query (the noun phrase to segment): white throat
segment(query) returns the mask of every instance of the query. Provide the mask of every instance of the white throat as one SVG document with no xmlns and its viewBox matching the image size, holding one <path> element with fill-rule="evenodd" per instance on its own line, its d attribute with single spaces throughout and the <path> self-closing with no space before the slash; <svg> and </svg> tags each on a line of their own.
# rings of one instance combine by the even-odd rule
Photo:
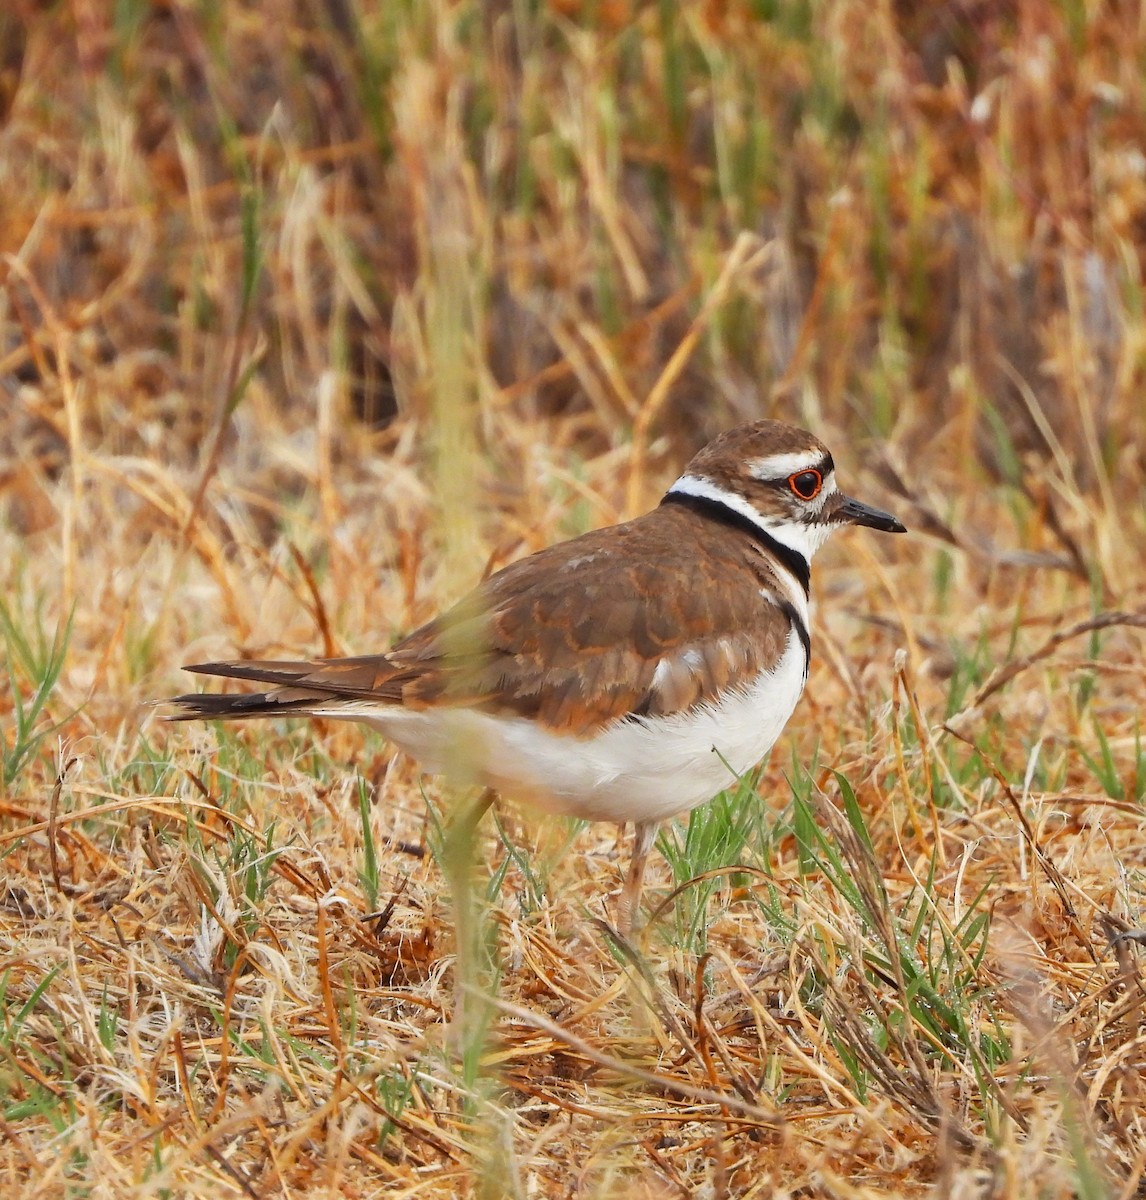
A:
<svg viewBox="0 0 1146 1200">
<path fill-rule="evenodd" d="M 818 522 L 811 524 L 763 519 L 758 519 L 758 524 L 772 537 L 786 547 L 798 553 L 810 563 L 816 551 L 825 543 L 835 530 L 833 525 Z"/>
</svg>

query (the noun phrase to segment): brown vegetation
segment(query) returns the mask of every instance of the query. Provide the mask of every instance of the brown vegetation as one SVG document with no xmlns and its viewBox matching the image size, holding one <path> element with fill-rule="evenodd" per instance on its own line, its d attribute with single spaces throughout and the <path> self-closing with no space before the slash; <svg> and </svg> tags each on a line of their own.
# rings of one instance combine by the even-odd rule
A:
<svg viewBox="0 0 1146 1200">
<path fill-rule="evenodd" d="M 1141 965 L 1146 601 L 1146 326 L 1146 24 L 1130 3 L 867 3 L 285 0 L 240 4 L 16 0 L 0 12 L 0 571 L 5 672 L 0 689 L 0 1191 L 26 1196 L 408 1196 L 1137 1195 L 1146 1168 Z M 813 676 L 791 729 L 757 779 L 670 832 L 650 875 L 646 932 L 629 948 L 605 931 L 624 858 L 614 829 L 571 830 L 510 810 L 481 826 L 474 893 L 460 905 L 484 946 L 467 982 L 457 977 L 438 792 L 379 739 L 350 726 L 168 727 L 145 701 L 183 689 L 181 661 L 377 651 L 507 559 L 650 505 L 690 451 L 733 421 L 767 414 L 812 427 L 833 449 L 846 486 L 904 517 L 911 539 L 839 538 L 817 564 Z"/>
</svg>

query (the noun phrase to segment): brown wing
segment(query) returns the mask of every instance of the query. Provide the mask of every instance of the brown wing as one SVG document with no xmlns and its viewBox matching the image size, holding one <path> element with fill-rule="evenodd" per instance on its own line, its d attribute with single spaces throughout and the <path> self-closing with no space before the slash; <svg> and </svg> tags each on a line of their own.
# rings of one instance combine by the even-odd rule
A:
<svg viewBox="0 0 1146 1200">
<path fill-rule="evenodd" d="M 750 538 L 720 536 L 701 516 L 676 506 L 664 506 L 628 524 L 584 535 L 522 560 L 498 572 L 454 608 L 411 634 L 387 655 L 304 663 L 223 663 L 190 669 L 278 684 L 277 691 L 248 699 L 247 712 L 194 712 L 187 715 L 254 715 L 313 707 L 317 701 L 368 699 L 416 708 L 440 705 L 465 705 L 530 717 L 556 730 L 579 734 L 618 717 L 682 712 L 771 667 L 785 649 L 791 627 L 789 613 L 763 597 L 761 587 L 776 587 L 768 564 Z"/>
</svg>

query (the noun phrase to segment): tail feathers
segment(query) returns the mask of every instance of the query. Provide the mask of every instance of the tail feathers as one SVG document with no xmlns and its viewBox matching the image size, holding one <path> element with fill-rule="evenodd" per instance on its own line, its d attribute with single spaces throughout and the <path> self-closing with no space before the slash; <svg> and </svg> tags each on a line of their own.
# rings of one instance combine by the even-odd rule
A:
<svg viewBox="0 0 1146 1200">
<path fill-rule="evenodd" d="M 315 672 L 322 664 L 311 661 L 240 661 L 221 661 L 187 665 L 183 669 L 191 673 L 220 677 L 242 679 L 281 685 L 291 684 Z"/>
<path fill-rule="evenodd" d="M 384 656 L 361 657 L 306 661 L 245 660 L 212 662 L 186 666 L 186 670 L 198 674 L 252 681 L 272 686 L 267 691 L 248 694 L 185 694 L 165 702 L 175 708 L 169 719 L 176 721 L 202 719 L 243 719 L 295 714 L 303 716 L 359 703 L 364 699 L 383 701 L 400 698 L 400 676 Z"/>
<path fill-rule="evenodd" d="M 167 719 L 174 721 L 208 719 L 237 719 L 282 716 L 291 714 L 306 715 L 322 702 L 312 695 L 305 698 L 290 699 L 272 692 L 266 693 L 221 695 L 204 693 L 180 695 L 163 702 L 176 708 Z"/>
<path fill-rule="evenodd" d="M 238 660 L 197 664 L 184 668 L 193 673 L 255 681 L 284 689 L 305 689 L 320 698 L 328 697 L 372 699 L 396 701 L 400 699 L 402 684 L 410 679 L 409 672 L 397 668 L 385 655 L 297 661 Z M 299 699 L 298 692 L 282 699 Z"/>
</svg>

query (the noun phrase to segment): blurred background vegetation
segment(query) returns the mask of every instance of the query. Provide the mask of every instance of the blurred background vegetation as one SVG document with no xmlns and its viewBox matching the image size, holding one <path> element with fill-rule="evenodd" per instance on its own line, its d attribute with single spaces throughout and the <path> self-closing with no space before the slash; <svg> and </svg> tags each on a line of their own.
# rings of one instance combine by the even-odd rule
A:
<svg viewBox="0 0 1146 1200">
<path fill-rule="evenodd" d="M 1142 221 L 1146 208 L 1140 14 L 1136 5 L 1064 3 L 623 3 L 362 4 L 330 2 L 48 4 L 17 0 L 2 15 L 5 212 L 0 244 L 8 255 L 5 385 L 10 398 L 35 389 L 38 405 L 10 405 L 42 429 L 41 468 L 53 471 L 67 454 L 50 415 L 62 409 L 59 353 L 66 348 L 86 445 L 194 457 L 229 405 L 313 429 L 325 401 L 339 449 L 370 443 L 397 416 L 422 417 L 447 385 L 473 410 L 485 454 L 512 459 L 496 435 L 502 421 L 561 418 L 586 453 L 622 441 L 742 233 L 760 240 L 675 381 L 655 426 L 691 448 L 734 420 L 772 413 L 898 447 L 911 467 L 905 486 L 925 488 L 935 459 L 977 463 L 985 480 L 1003 478 L 1076 527 L 1052 481 L 1101 498 L 1142 475 Z M 1062 550 L 1081 556 L 1077 527 Z"/>
<path fill-rule="evenodd" d="M 8 683 L 0 685 L 0 840 L 7 876 L 0 982 L 2 1169 L 40 1193 L 239 1194 L 258 1186 L 398 1186 L 430 1194 L 755 1194 L 805 1183 L 1009 1194 L 1132 1194 L 1141 1178 L 1142 1103 L 1130 1082 L 1139 1018 L 1116 1002 L 1136 969 L 1103 938 L 1139 919 L 1145 577 L 1146 16 L 1127 0 L 659 0 L 6 0 L 0 13 L 0 615 Z M 598 1049 L 663 1072 L 680 1025 L 657 1025 L 673 1002 L 697 1028 L 678 1067 L 695 1085 L 736 1094 L 746 1126 L 666 1118 L 657 1089 L 624 1092 L 585 1048 L 504 1034 L 501 1081 L 591 1129 L 592 1163 L 570 1129 L 546 1137 L 447 1065 L 437 1034 L 449 934 L 415 775 L 353 729 L 169 732 L 139 702 L 181 689 L 180 661 L 377 651 L 507 559 L 648 507 L 691 452 L 731 423 L 764 415 L 810 426 L 833 448 L 845 488 L 897 512 L 915 535 L 892 547 L 839 538 L 818 568 L 817 664 L 791 736 L 759 783 L 779 813 L 729 799 L 663 844 L 675 884 L 753 857 L 773 882 L 762 910 L 722 899 L 719 968 L 706 952 L 709 890 L 687 893 L 660 948 L 672 996 L 626 1025 L 615 957 L 594 941 L 568 948 L 616 872 L 609 834 L 581 832 L 576 863 L 521 854 L 513 828 L 488 842 L 492 922 L 517 949 L 504 960 L 501 993 L 560 1012 Z M 719 970 L 727 1004 L 745 962 L 755 1016 L 728 1018 L 753 1081 L 704 1056 L 699 983 Z M 842 796 L 869 841 L 815 840 L 811 783 L 793 763 L 845 770 Z M 778 1144 L 743 1112 L 762 1095 L 804 1105 L 808 1131 Z M 274 1129 L 229 1071 L 254 1091 L 273 1075 L 292 1114 Z M 934 920 L 951 935 L 938 965 L 904 961 Z M 335 892 L 359 913 L 390 905 L 378 932 L 312 902 Z M 773 953 L 819 964 L 790 987 L 767 966 Z M 1027 933 L 986 942 L 996 903 Z M 270 1146 L 221 1157 L 240 1126 Z M 1047 837 L 1069 879 L 1033 869 Z M 867 844 L 886 874 L 858 891 Z M 287 869 L 286 843 L 313 856 Z M 863 1114 L 880 1097 L 879 1137 Z M 1016 835 L 1018 795 L 1032 823 Z"/>
</svg>

